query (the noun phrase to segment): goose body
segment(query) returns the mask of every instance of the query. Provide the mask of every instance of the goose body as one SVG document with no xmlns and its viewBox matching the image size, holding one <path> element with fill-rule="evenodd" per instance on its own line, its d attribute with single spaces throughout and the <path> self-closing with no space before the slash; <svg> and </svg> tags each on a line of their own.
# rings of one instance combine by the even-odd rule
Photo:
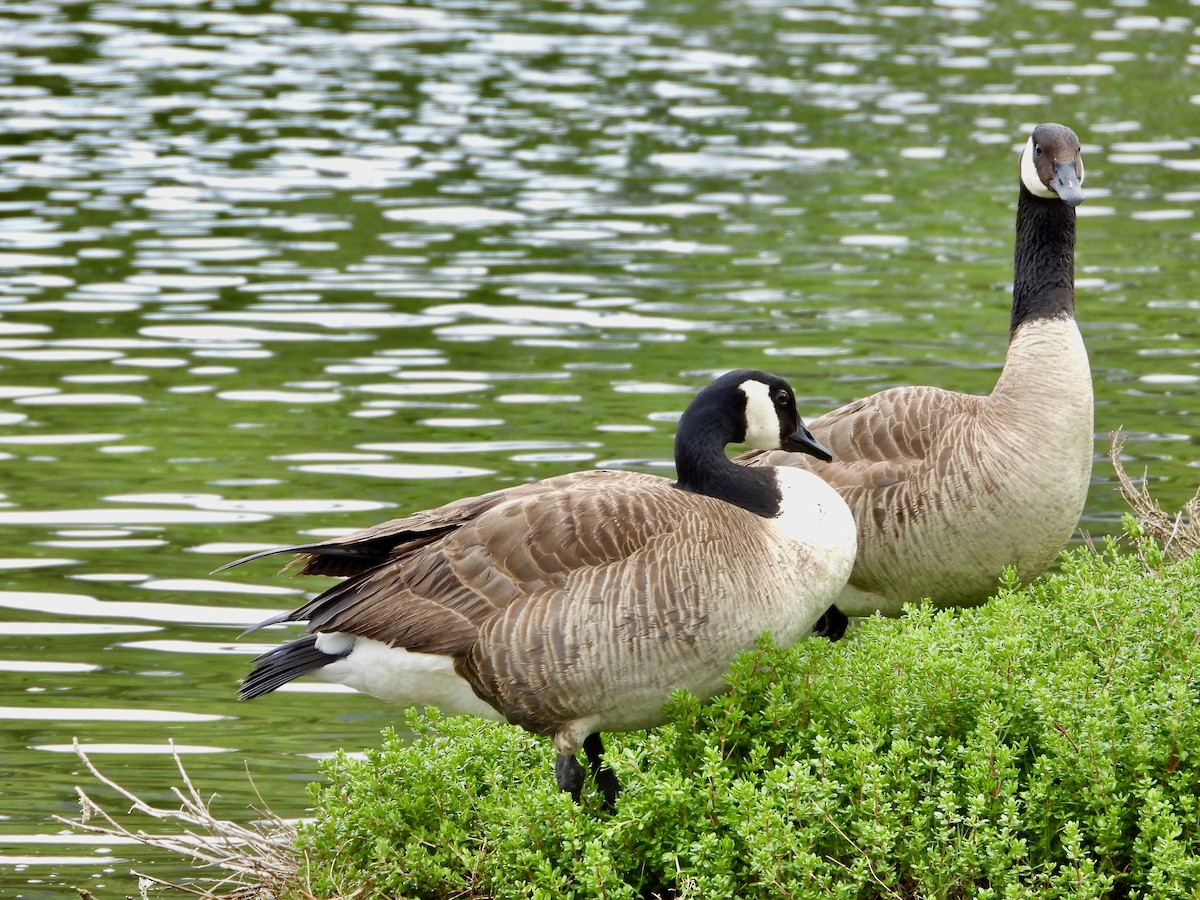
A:
<svg viewBox="0 0 1200 900">
<path fill-rule="evenodd" d="M 1093 455 L 1093 392 L 1087 353 L 1074 317 L 1075 206 L 1082 201 L 1083 168 L 1078 138 L 1069 128 L 1048 123 L 1034 129 L 1021 155 L 1010 340 L 1003 370 L 990 396 L 969 395 L 925 386 L 898 387 L 858 400 L 811 421 L 811 431 L 832 452 L 833 462 L 822 462 L 781 451 L 751 452 L 738 459 L 747 465 L 796 466 L 815 472 L 843 495 L 858 523 L 858 556 L 849 583 L 818 630 L 836 639 L 846 627 L 845 615 L 900 614 L 903 604 L 929 598 L 939 607 L 978 605 L 994 594 L 1004 568 L 1014 566 L 1021 580 L 1034 579 L 1051 565 L 1076 528 L 1087 495 Z"/>
<path fill-rule="evenodd" d="M 670 691 L 681 687 L 707 698 L 723 689 L 728 664 L 767 630 L 784 646 L 807 634 L 847 581 L 855 553 L 855 527 L 848 508 L 835 491 L 813 474 L 798 468 L 750 470 L 733 464 L 723 450 L 732 441 L 825 454 L 803 426 L 787 383 L 765 373 L 743 370 L 722 376 L 697 396 L 680 421 L 675 453 L 679 480 L 623 471 L 582 471 L 461 500 L 322 543 L 274 551 L 299 553 L 300 573 L 347 577 L 301 607 L 264 623 L 306 621 L 305 635 L 261 656 L 240 690 L 245 699 L 262 695 L 305 673 L 344 684 L 402 706 L 428 706 L 505 721 L 551 738 L 559 752 L 558 784 L 577 796 L 583 772 L 573 757 L 584 746 L 599 782 L 598 732 L 642 729 L 659 723 Z"/>
</svg>

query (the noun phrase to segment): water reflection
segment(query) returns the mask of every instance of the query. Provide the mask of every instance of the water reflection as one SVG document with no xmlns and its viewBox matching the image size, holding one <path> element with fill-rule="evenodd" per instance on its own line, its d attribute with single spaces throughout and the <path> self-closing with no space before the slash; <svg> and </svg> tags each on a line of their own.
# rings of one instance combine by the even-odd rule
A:
<svg viewBox="0 0 1200 900">
<path fill-rule="evenodd" d="M 83 616 L 104 619 L 118 619 L 129 618 L 164 623 L 203 624 L 247 627 L 262 621 L 278 611 L 273 608 L 260 608 L 254 609 L 165 602 L 106 601 L 82 594 L 16 591 L 0 591 L 0 608 L 41 613 L 51 618 L 61 616 Z M 275 586 L 226 584 L 222 592 L 280 595 L 297 595 L 299 590 Z"/>
<path fill-rule="evenodd" d="M 93 664 L 65 662 L 60 663 L 35 660 L 0 660 L 0 672 L 46 673 L 69 674 L 98 671 L 101 667 Z M 0 718 L 5 718 L 4 714 L 0 711 Z"/>
<path fill-rule="evenodd" d="M 0 525 L 35 525 L 39 526 L 80 525 L 127 525 L 226 524 L 241 522 L 262 521 L 266 516 L 247 513 L 229 512 L 211 512 L 171 509 L 99 509 L 0 511 Z M 34 443 L 78 443 L 79 441 L 49 441 L 34 441 Z M 12 443 L 24 443 L 15 439 Z"/>
<path fill-rule="evenodd" d="M 42 636 L 63 637 L 71 637 L 85 635 L 108 635 L 152 632 L 158 630 L 155 626 L 121 625 L 106 623 L 79 623 L 54 621 L 28 622 L 8 622 L 0 621 L 0 635 L 9 636 L 38 637 Z"/>
<path fill-rule="evenodd" d="M 18 707 L 0 706 L 0 719 L 10 719 L 84 722 L 93 721 L 116 722 L 208 722 L 215 721 L 228 717 L 166 710 L 146 710 L 56 707 Z"/>
<path fill-rule="evenodd" d="M 219 643 L 185 640 L 160 639 L 123 642 L 120 646 L 132 649 L 160 652 L 213 655 L 236 655 L 243 656 L 260 654 L 268 651 L 274 645 L 243 643 Z"/>
<path fill-rule="evenodd" d="M 198 754 L 221 754 L 233 752 L 233 748 L 205 745 L 167 743 L 159 744 L 109 743 L 90 742 L 86 743 L 51 743 L 31 746 L 29 749 L 37 751 L 62 754 L 74 754 L 80 749 L 90 757 L 105 755 L 136 756 L 141 755 L 173 756 L 178 755 L 182 756 Z"/>
<path fill-rule="evenodd" d="M 494 470 L 468 466 L 461 466 L 402 463 L 359 463 L 332 463 L 310 464 L 293 467 L 298 471 L 318 474 L 358 476 L 399 481 L 435 479 L 454 479 L 492 475 Z"/>
</svg>

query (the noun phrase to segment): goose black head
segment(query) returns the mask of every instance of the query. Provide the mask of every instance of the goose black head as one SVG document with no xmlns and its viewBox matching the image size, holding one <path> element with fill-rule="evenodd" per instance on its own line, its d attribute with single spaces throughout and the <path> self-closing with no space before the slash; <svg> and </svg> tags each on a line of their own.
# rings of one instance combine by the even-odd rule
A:
<svg viewBox="0 0 1200 900">
<path fill-rule="evenodd" d="M 815 439 L 802 420 L 798 412 L 794 393 L 787 381 L 778 376 L 758 370 L 743 369 L 730 372 L 719 377 L 700 393 L 689 408 L 689 412 L 707 410 L 709 415 L 724 417 L 727 424 L 726 432 L 729 443 L 743 443 L 755 449 L 780 449 L 808 454 L 827 462 L 832 458 L 828 450 Z"/>
<path fill-rule="evenodd" d="M 1079 139 L 1073 130 L 1060 124 L 1048 123 L 1036 126 L 1020 156 L 1020 180 L 1025 189 L 1035 196 L 1045 199 L 1059 199 L 1071 206 L 1078 206 L 1084 199 L 1082 189 L 1084 170 Z"/>
</svg>

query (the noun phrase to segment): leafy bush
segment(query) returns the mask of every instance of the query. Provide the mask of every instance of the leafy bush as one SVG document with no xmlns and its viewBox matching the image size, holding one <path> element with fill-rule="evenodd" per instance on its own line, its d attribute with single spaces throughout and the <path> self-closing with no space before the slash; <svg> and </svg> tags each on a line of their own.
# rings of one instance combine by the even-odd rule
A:
<svg viewBox="0 0 1200 900">
<path fill-rule="evenodd" d="M 703 705 L 681 692 L 669 704 L 670 724 L 650 733 L 608 737 L 608 758 L 626 787 L 612 815 L 591 795 L 580 808 L 555 789 L 551 745 L 515 729 L 462 719 L 409 719 L 416 738 L 391 733 L 362 761 L 339 755 L 325 768 L 329 784 L 312 788 L 317 818 L 300 832 L 308 889 L 319 896 L 363 895 L 421 898 L 809 898 L 1177 898 L 1200 896 L 1200 709 L 1193 676 L 1200 653 L 1200 557 L 1167 566 L 1154 552 L 1124 556 L 1110 544 L 1099 555 L 1080 550 L 1064 555 L 1060 572 L 1024 589 L 1009 583 L 984 608 L 940 613 L 913 607 L 902 620 L 871 619 L 839 645 L 812 639 L 786 651 L 763 645 L 736 662 L 729 693 Z"/>
</svg>

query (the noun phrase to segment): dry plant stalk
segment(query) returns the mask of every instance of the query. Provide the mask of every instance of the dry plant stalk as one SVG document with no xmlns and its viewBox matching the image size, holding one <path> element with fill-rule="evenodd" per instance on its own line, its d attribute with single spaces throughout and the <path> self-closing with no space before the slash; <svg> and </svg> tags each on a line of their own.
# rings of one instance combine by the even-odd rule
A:
<svg viewBox="0 0 1200 900">
<path fill-rule="evenodd" d="M 205 799 L 196 789 L 172 743 L 172 752 L 183 786 L 170 789 L 181 804 L 179 809 L 165 809 L 147 803 L 100 772 L 75 740 L 73 744 L 75 752 L 92 776 L 130 802 L 129 813 L 139 813 L 179 827 L 173 834 L 150 834 L 140 829 L 130 830 L 99 804 L 80 787 L 76 786 L 81 812 L 79 819 L 53 818 L 69 827 L 87 832 L 136 841 L 146 846 L 189 857 L 201 868 L 216 868 L 228 873 L 209 888 L 171 883 L 136 872 L 142 898 L 148 897 L 149 886 L 158 885 L 210 900 L 242 898 L 276 898 L 282 885 L 294 886 L 300 865 L 294 847 L 295 827 L 271 813 L 262 814 L 266 822 L 261 827 L 248 827 L 213 816 Z"/>
<path fill-rule="evenodd" d="M 1121 461 L 1121 453 L 1126 440 L 1120 429 L 1110 434 L 1110 455 L 1119 483 L 1120 492 L 1140 524 L 1143 532 L 1157 542 L 1170 559 L 1178 560 L 1200 551 L 1200 489 L 1187 503 L 1181 511 L 1173 516 L 1165 512 L 1150 494 L 1144 477 L 1139 490 L 1125 470 Z"/>
</svg>

